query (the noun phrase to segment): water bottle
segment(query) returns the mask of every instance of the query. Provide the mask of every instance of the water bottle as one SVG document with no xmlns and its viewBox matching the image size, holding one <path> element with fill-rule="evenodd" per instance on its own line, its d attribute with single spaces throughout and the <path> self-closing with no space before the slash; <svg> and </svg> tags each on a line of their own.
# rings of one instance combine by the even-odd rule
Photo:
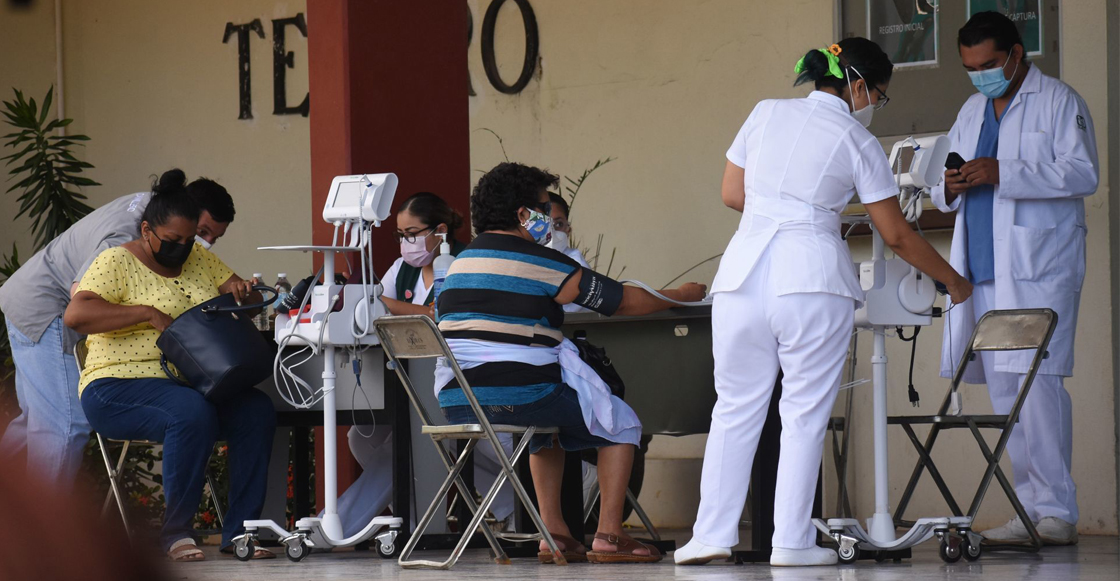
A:
<svg viewBox="0 0 1120 581">
<path fill-rule="evenodd" d="M 268 304 L 262 310 L 262 311 L 253 317 L 253 323 L 258 330 L 265 331 L 269 331 L 270 313 L 270 309 Z M 253 278 L 259 281 L 259 284 L 265 284 L 262 273 L 254 273 Z"/>
<path fill-rule="evenodd" d="M 433 289 L 432 289 L 434 300 L 438 301 L 439 294 L 446 278 L 449 269 L 455 258 L 452 254 L 450 245 L 447 240 L 447 233 L 437 233 L 436 235 L 442 237 L 442 241 L 440 245 L 440 252 L 433 262 Z"/>
<path fill-rule="evenodd" d="M 289 282 L 285 273 L 278 273 L 278 278 L 275 287 L 277 295 L 275 300 L 272 305 L 273 309 L 270 319 L 270 328 L 274 328 L 274 322 L 277 314 L 277 310 L 281 308 L 280 305 L 285 301 L 292 290 L 292 286 Z"/>
</svg>

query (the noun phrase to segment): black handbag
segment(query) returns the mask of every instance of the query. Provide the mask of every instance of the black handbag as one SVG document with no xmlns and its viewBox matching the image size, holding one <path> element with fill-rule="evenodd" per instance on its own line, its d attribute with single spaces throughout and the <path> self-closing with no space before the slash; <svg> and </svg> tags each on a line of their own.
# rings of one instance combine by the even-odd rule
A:
<svg viewBox="0 0 1120 581">
<path fill-rule="evenodd" d="M 194 388 L 212 403 L 218 403 L 245 389 L 249 389 L 272 376 L 275 351 L 261 334 L 245 311 L 267 306 L 271 300 L 258 304 L 238 306 L 232 294 L 227 293 L 196 306 L 180 315 L 159 337 L 156 342 L 161 351 L 161 365 L 168 377 L 180 384 Z M 277 294 L 274 288 L 255 285 L 254 290 Z M 169 363 L 179 371 L 179 376 L 172 372 Z"/>
<path fill-rule="evenodd" d="M 594 345 L 589 342 L 584 331 L 577 331 L 574 336 L 573 343 L 577 348 L 580 358 L 597 373 L 610 390 L 612 395 L 625 400 L 625 385 L 621 377 L 615 368 L 605 349 Z"/>
</svg>

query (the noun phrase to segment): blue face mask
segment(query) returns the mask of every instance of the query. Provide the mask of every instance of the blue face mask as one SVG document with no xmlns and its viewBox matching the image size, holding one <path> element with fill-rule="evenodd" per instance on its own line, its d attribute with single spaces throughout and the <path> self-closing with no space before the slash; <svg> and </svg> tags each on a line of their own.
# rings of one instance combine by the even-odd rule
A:
<svg viewBox="0 0 1120 581">
<path fill-rule="evenodd" d="M 1008 58 L 1002 66 L 990 69 L 979 71 L 969 71 L 968 74 L 973 84 L 980 93 L 991 99 L 1001 98 L 1006 93 L 1011 83 L 1009 79 L 1005 78 L 1004 69 L 1011 57 L 1010 53 Z M 1018 62 L 1012 75 L 1012 79 L 1017 72 Z"/>
<path fill-rule="evenodd" d="M 535 210 L 530 210 L 530 217 L 520 225 L 527 230 L 534 240 L 541 245 L 547 245 L 551 240 L 551 217 Z"/>
</svg>

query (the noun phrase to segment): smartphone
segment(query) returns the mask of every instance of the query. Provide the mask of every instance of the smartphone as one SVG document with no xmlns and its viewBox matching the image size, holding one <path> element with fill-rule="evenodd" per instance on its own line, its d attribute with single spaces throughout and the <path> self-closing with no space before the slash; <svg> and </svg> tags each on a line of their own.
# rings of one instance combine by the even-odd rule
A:
<svg viewBox="0 0 1120 581">
<path fill-rule="evenodd" d="M 946 170 L 958 170 L 967 162 L 956 152 L 950 152 L 947 157 L 945 164 Z"/>
</svg>

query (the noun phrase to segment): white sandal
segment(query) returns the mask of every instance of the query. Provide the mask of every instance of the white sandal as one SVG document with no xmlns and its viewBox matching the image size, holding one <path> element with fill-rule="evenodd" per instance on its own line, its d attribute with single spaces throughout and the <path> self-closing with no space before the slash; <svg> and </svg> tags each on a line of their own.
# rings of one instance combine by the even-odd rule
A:
<svg viewBox="0 0 1120 581">
<path fill-rule="evenodd" d="M 205 555 L 202 550 L 198 548 L 195 542 L 192 538 L 186 538 L 175 541 L 167 553 L 169 559 L 174 562 L 199 561 L 205 560 Z"/>
</svg>

